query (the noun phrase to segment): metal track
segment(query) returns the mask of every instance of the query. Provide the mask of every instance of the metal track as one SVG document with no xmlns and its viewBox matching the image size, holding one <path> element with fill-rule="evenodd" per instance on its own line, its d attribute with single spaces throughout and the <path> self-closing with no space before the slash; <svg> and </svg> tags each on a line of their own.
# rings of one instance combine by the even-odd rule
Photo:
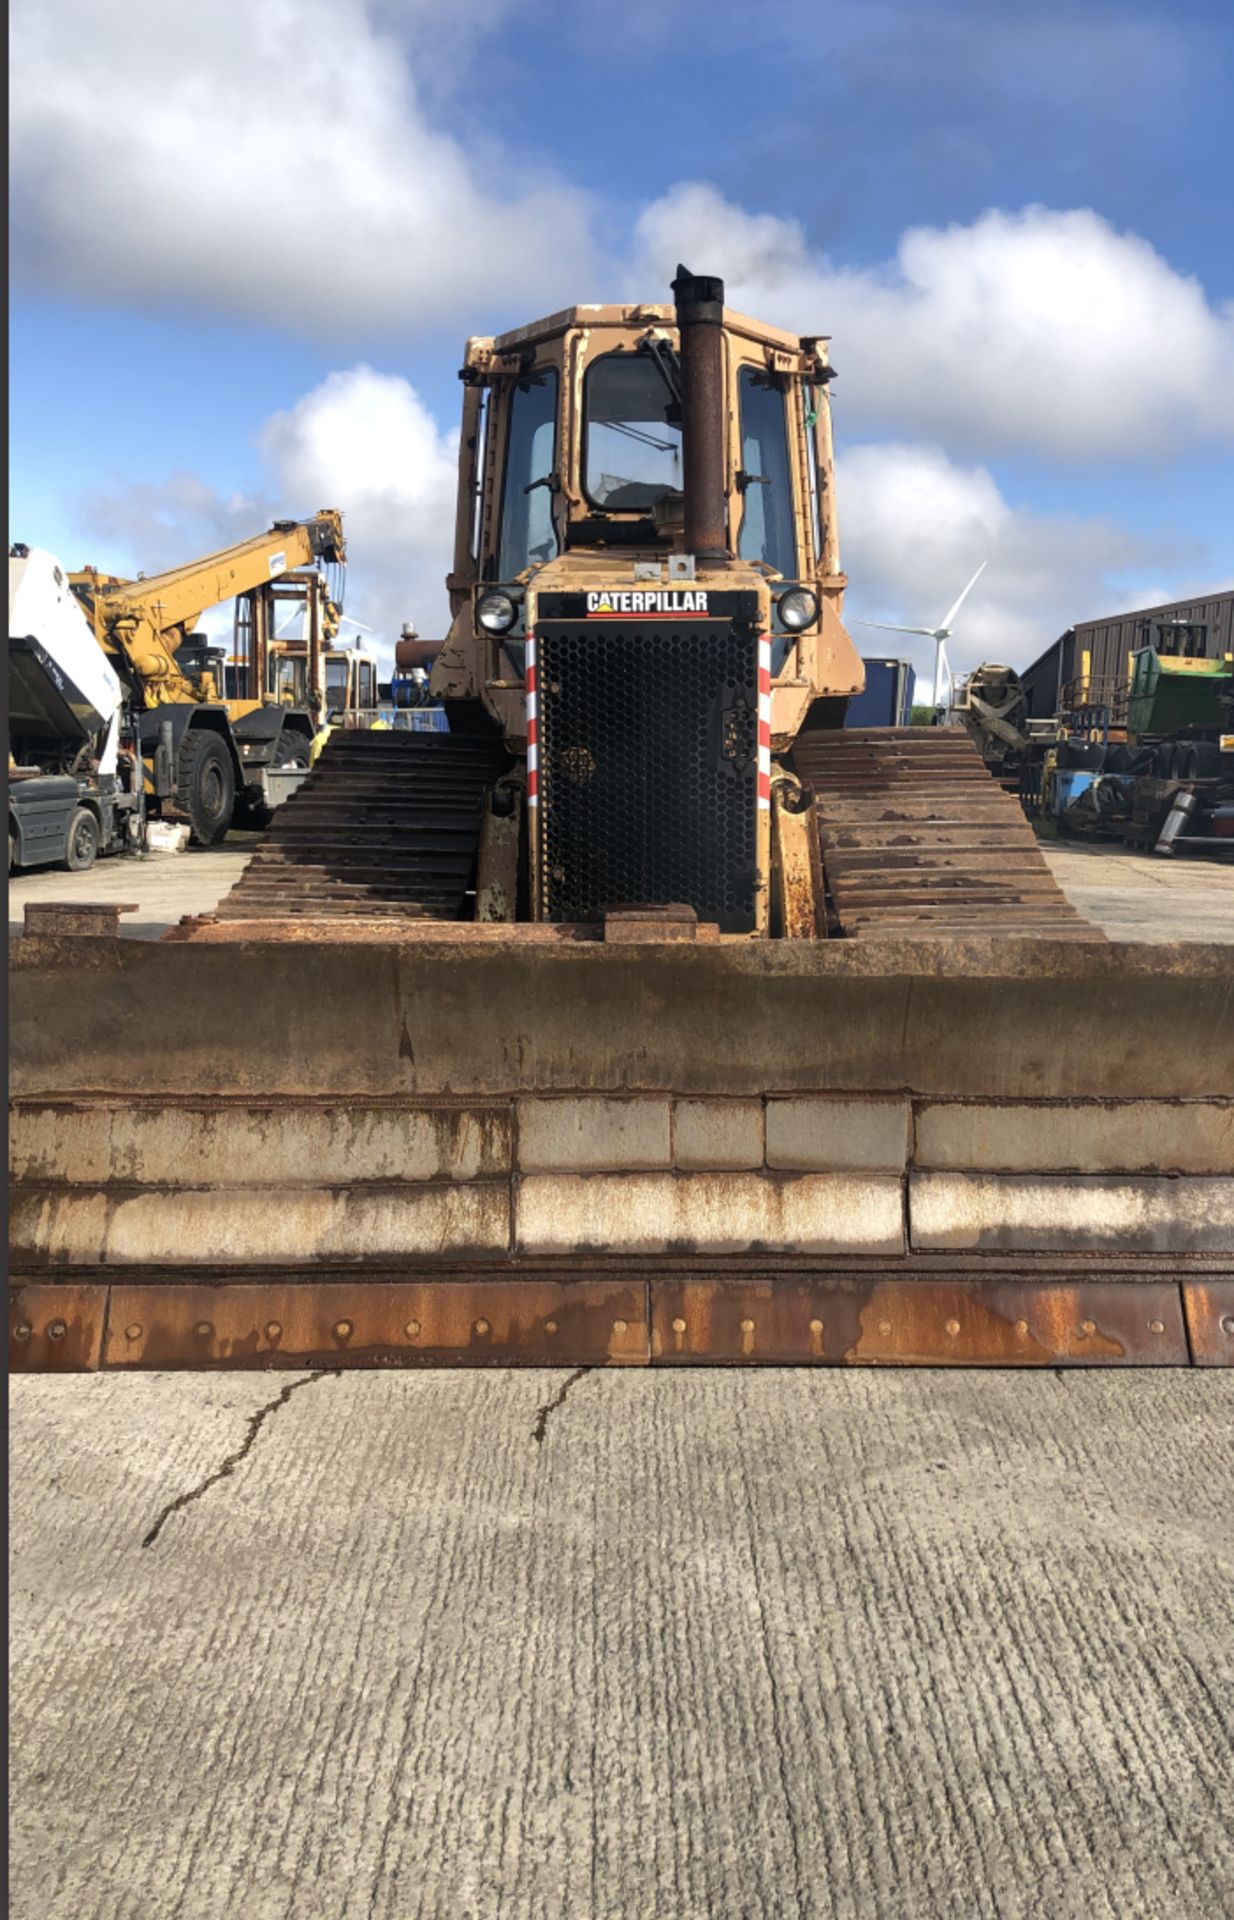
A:
<svg viewBox="0 0 1234 1920">
<path fill-rule="evenodd" d="M 239 881 L 215 911 L 222 920 L 321 919 L 399 916 L 457 920 L 469 916 L 484 795 L 508 759 L 499 741 L 474 736 L 341 729 L 330 738 L 307 781 L 279 808 Z"/>
<path fill-rule="evenodd" d="M 844 935 L 861 939 L 934 937 L 959 934 L 1098 941 L 1105 937 L 1075 911 L 1054 879 L 1018 803 L 989 773 L 969 736 L 959 728 L 817 730 L 799 736 L 793 751 L 793 770 L 813 791 L 826 880 Z"/>
</svg>

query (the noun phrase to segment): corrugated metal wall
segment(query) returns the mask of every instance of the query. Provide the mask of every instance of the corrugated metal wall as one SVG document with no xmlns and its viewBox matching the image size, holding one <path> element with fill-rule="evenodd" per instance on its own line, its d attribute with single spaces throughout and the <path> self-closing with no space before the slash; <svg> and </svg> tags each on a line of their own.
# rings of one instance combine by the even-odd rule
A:
<svg viewBox="0 0 1234 1920">
<path fill-rule="evenodd" d="M 1058 640 L 1027 669 L 1020 676 L 1028 702 L 1027 709 L 1028 717 L 1035 719 L 1049 719 L 1056 713 L 1063 672 L 1073 634 L 1069 632 Z"/>
<path fill-rule="evenodd" d="M 1169 648 L 1170 627 L 1182 623 L 1204 630 L 1189 637 L 1184 651 L 1206 658 L 1234 657 L 1234 590 L 1200 599 L 1137 610 L 1076 625 L 1056 641 L 1021 675 L 1028 697 L 1030 718 L 1048 718 L 1056 711 L 1061 693 L 1087 673 L 1098 698 L 1100 689 L 1128 684 L 1131 653 L 1147 645 Z"/>
</svg>

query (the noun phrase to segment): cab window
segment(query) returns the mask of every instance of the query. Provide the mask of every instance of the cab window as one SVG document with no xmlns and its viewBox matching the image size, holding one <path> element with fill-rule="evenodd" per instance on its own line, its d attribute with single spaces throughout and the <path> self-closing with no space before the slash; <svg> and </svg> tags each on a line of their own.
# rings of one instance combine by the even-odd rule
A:
<svg viewBox="0 0 1234 1920">
<path fill-rule="evenodd" d="M 558 546 L 552 515 L 553 489 L 547 483 L 555 477 L 558 376 L 554 367 L 542 367 L 516 382 L 510 395 L 498 554 L 497 579 L 510 582 L 529 566 L 552 558 Z"/>
<path fill-rule="evenodd" d="M 742 559 L 762 562 L 790 580 L 797 575 L 792 493 L 788 447 L 786 395 L 773 376 L 749 364 L 740 371 L 741 467 L 738 485 L 744 497 L 737 552 Z"/>
<path fill-rule="evenodd" d="M 328 712 L 341 712 L 347 709 L 348 699 L 349 662 L 344 660 L 329 660 L 326 664 L 326 707 Z"/>
<path fill-rule="evenodd" d="M 585 445 L 584 490 L 594 506 L 606 512 L 646 511 L 682 488 L 682 441 L 679 406 L 663 371 L 649 353 L 611 353 L 596 359 L 588 369 L 585 381 Z"/>
<path fill-rule="evenodd" d="M 285 704 L 298 705 L 304 702 L 306 677 L 304 660 L 296 657 L 276 656 L 273 665 L 272 674 L 273 684 L 270 690 L 275 700 Z"/>
</svg>

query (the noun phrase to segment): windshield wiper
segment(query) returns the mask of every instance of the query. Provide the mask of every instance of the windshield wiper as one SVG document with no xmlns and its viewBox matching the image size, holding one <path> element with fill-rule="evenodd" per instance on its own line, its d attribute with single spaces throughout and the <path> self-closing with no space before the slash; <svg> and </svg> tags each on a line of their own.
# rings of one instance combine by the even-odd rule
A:
<svg viewBox="0 0 1234 1920">
<path fill-rule="evenodd" d="M 641 429 L 622 422 L 609 420 L 598 423 L 612 431 L 623 434 L 658 451 L 673 453 L 678 452 L 678 443 L 664 441 Z"/>
<path fill-rule="evenodd" d="M 679 411 L 682 403 L 682 383 L 680 361 L 677 351 L 666 341 L 649 336 L 641 344 L 640 350 L 647 353 L 652 359 L 663 379 L 673 402 Z M 678 410 L 678 419 L 674 424 L 679 423 L 680 415 Z"/>
</svg>

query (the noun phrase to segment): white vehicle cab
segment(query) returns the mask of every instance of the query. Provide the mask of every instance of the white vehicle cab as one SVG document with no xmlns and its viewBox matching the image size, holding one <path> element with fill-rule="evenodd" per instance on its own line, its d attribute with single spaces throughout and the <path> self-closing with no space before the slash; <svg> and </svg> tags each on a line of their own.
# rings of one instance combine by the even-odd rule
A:
<svg viewBox="0 0 1234 1920">
<path fill-rule="evenodd" d="M 74 870 L 90 867 L 99 853 L 118 851 L 140 834 L 141 798 L 131 754 L 121 755 L 120 734 L 124 705 L 121 680 L 101 648 L 59 562 L 50 552 L 17 544 L 11 549 L 9 568 L 9 870 L 58 862 Z"/>
</svg>

